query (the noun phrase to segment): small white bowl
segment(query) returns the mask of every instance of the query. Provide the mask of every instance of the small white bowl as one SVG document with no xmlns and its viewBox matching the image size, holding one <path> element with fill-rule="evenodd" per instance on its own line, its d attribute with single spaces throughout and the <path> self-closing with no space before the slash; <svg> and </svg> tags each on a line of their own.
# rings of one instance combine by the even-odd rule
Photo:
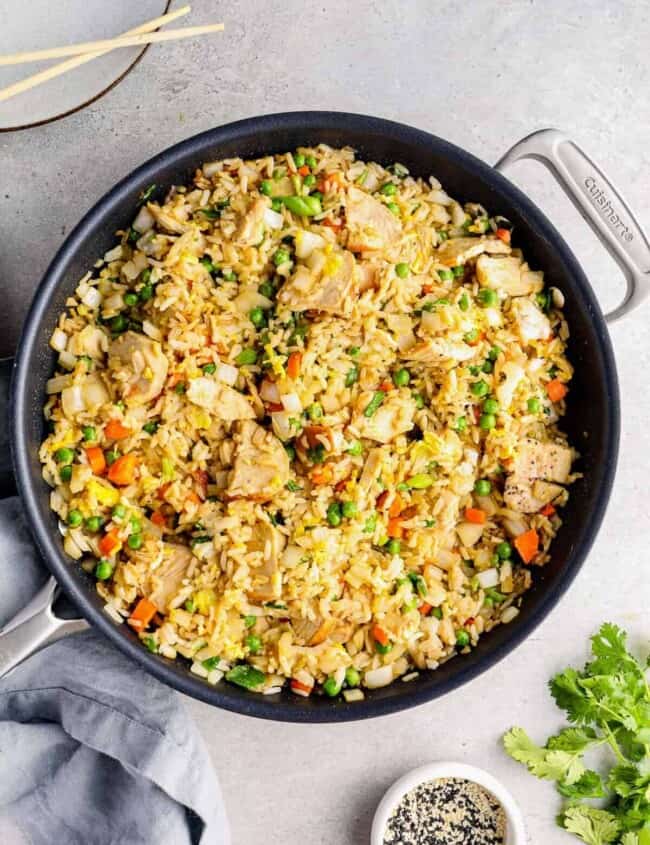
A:
<svg viewBox="0 0 650 845">
<path fill-rule="evenodd" d="M 505 812 L 507 823 L 505 845 L 526 845 L 526 833 L 522 814 L 512 795 L 502 784 L 486 771 L 470 765 L 444 761 L 424 765 L 408 772 L 394 783 L 387 791 L 378 806 L 374 816 L 371 834 L 371 845 L 383 845 L 383 839 L 388 819 L 405 794 L 424 782 L 444 778 L 457 778 L 475 782 L 491 793 L 501 804 Z"/>
</svg>

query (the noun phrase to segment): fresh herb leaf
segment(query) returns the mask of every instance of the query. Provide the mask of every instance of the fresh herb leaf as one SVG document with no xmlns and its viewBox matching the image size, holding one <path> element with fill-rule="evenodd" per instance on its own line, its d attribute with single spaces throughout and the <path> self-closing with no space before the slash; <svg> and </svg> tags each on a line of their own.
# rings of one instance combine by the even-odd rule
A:
<svg viewBox="0 0 650 845">
<path fill-rule="evenodd" d="M 588 845 L 604 845 L 615 842 L 618 836 L 620 828 L 614 816 L 609 812 L 591 807 L 582 805 L 568 808 L 562 818 L 563 826 L 567 831 L 575 834 Z"/>
</svg>

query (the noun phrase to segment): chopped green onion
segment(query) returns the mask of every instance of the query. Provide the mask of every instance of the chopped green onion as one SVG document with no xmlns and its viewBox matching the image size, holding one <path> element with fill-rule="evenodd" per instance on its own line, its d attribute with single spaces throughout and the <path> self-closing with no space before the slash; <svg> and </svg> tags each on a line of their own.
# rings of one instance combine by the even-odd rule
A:
<svg viewBox="0 0 650 845">
<path fill-rule="evenodd" d="M 259 670 L 247 664 L 241 664 L 232 668 L 225 676 L 228 681 L 244 688 L 249 689 L 255 689 L 261 686 L 265 682 L 266 678 L 265 674 Z"/>
<path fill-rule="evenodd" d="M 374 394 L 371 400 L 366 407 L 364 411 L 364 416 L 368 418 L 372 417 L 384 401 L 386 395 L 384 391 L 378 390 Z"/>
</svg>

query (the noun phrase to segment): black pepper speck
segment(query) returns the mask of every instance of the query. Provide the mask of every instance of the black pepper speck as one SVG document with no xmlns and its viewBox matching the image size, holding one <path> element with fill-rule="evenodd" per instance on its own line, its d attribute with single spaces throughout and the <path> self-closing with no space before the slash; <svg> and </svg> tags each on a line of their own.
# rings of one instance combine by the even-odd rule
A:
<svg viewBox="0 0 650 845">
<path fill-rule="evenodd" d="M 443 778 L 422 783 L 404 796 L 396 807 L 388 821 L 383 840 L 384 845 L 505 845 L 506 819 L 502 805 L 483 787 L 469 780 L 457 778 Z"/>
</svg>

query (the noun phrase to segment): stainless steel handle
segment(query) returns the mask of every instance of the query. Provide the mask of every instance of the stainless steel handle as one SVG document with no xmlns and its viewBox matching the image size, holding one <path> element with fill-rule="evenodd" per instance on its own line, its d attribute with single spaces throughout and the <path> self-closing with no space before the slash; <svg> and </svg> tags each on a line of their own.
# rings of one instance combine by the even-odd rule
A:
<svg viewBox="0 0 650 845">
<path fill-rule="evenodd" d="M 53 611 L 53 603 L 56 597 L 57 585 L 51 577 L 24 609 L 0 630 L 0 677 L 4 676 L 23 660 L 47 642 L 52 641 L 68 634 L 85 629 L 88 625 L 85 620 L 67 620 L 56 617 Z"/>
<path fill-rule="evenodd" d="M 642 303 L 650 291 L 650 245 L 641 225 L 620 193 L 599 167 L 567 135 L 556 129 L 545 129 L 533 133 L 514 145 L 495 166 L 501 173 L 519 159 L 532 158 L 538 160 L 548 168 L 582 216 L 622 269 L 627 285 L 626 294 L 621 304 L 605 316 L 606 321 L 611 322 L 625 315 Z"/>
</svg>

